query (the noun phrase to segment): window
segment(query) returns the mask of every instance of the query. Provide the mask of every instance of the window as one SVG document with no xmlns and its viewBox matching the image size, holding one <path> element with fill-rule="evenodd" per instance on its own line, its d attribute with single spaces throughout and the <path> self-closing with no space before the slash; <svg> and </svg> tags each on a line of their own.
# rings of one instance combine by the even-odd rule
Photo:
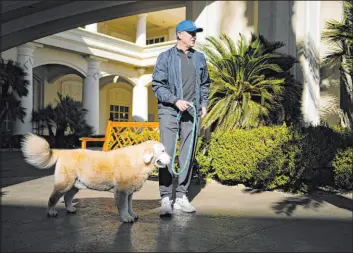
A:
<svg viewBox="0 0 353 253">
<path fill-rule="evenodd" d="M 2 123 L 2 129 L 6 131 L 11 131 L 12 129 L 12 122 L 9 118 L 7 114 L 3 122 Z"/>
<path fill-rule="evenodd" d="M 161 43 L 165 41 L 165 37 L 163 36 L 164 37 L 159 37 L 153 38 L 146 40 L 146 45 L 154 44 L 159 43 Z"/>
<path fill-rule="evenodd" d="M 129 120 L 129 106 L 111 105 L 110 106 L 110 115 L 109 120 L 121 122 L 128 122 Z"/>
</svg>

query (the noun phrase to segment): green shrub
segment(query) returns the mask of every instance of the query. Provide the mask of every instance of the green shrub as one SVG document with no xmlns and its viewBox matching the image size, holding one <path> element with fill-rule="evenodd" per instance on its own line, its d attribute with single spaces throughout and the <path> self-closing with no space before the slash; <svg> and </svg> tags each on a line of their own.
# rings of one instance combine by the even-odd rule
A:
<svg viewBox="0 0 353 253">
<path fill-rule="evenodd" d="M 297 129 L 293 129 L 293 142 L 284 147 L 284 152 L 288 152 L 294 159 L 294 166 L 290 172 L 290 179 L 287 186 L 288 189 L 299 190 L 308 187 L 308 190 L 316 188 L 318 186 L 329 183 L 326 179 L 320 178 L 322 174 L 321 171 L 325 168 L 329 167 L 332 160 L 337 150 L 341 145 L 342 135 L 339 133 L 334 131 L 328 127 L 321 126 L 317 127 L 312 127 Z"/>
<path fill-rule="evenodd" d="M 212 137 L 209 149 L 208 154 L 212 159 L 210 160 L 211 166 L 214 169 L 217 179 L 224 182 L 244 183 L 253 181 L 254 179 L 253 174 L 260 169 L 258 169 L 258 164 L 265 160 L 265 158 L 271 155 L 271 151 L 279 147 L 284 143 L 288 141 L 289 135 L 288 127 L 284 126 L 268 127 L 261 127 L 250 130 L 239 129 L 231 132 L 225 132 L 221 134 L 214 134 Z"/>
<path fill-rule="evenodd" d="M 351 147 L 350 147 L 345 150 L 339 150 L 334 159 L 332 165 L 334 172 L 334 178 L 335 184 L 337 187 L 349 190 L 352 190 L 353 178 L 352 172 L 353 168 L 353 148 Z"/>
<path fill-rule="evenodd" d="M 23 137 L 23 135 L 12 135 L 12 133 L 11 132 L 7 132 L 3 139 L 2 145 L 1 148 L 8 149 L 16 149 L 20 148 L 20 144 Z"/>
<path fill-rule="evenodd" d="M 246 130 L 239 129 L 231 132 L 213 133 L 209 144 L 200 141 L 196 158 L 200 173 L 204 177 L 210 177 L 226 184 L 236 184 L 240 183 L 261 189 L 272 189 L 281 188 L 287 191 L 309 191 L 319 186 L 334 185 L 332 163 L 336 153 L 353 146 L 353 136 L 351 132 L 324 126 L 316 127 L 298 128 L 283 126 L 262 127 Z"/>
<path fill-rule="evenodd" d="M 215 174 L 214 170 L 212 170 L 211 163 L 211 158 L 208 154 L 208 150 L 209 146 L 205 137 L 200 137 L 198 140 L 196 149 L 195 162 L 195 168 L 196 166 L 199 173 L 199 177 L 202 178 L 213 178 Z"/>
</svg>

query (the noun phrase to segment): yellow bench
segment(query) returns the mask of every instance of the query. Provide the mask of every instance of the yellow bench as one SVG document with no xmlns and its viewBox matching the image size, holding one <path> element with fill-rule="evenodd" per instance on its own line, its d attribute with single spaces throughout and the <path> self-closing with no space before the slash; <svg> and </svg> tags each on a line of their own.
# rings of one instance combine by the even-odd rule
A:
<svg viewBox="0 0 353 253">
<path fill-rule="evenodd" d="M 102 150 L 107 151 L 116 149 L 137 144 L 149 140 L 160 140 L 159 127 L 159 122 L 117 122 L 109 120 L 106 129 L 105 137 L 100 138 L 96 137 L 84 137 L 80 138 L 82 148 L 85 149 L 87 148 L 87 142 L 104 142 Z"/>
</svg>

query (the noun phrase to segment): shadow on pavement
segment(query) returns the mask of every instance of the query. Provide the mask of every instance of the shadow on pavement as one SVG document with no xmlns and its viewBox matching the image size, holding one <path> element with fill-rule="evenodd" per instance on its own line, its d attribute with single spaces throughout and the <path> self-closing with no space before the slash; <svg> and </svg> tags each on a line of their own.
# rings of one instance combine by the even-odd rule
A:
<svg viewBox="0 0 353 253">
<path fill-rule="evenodd" d="M 297 207 L 297 206 L 301 206 L 305 208 L 305 209 L 309 208 L 316 209 L 318 208 L 326 202 L 339 208 L 345 209 L 353 212 L 353 203 L 352 199 L 339 195 L 320 195 L 316 196 L 310 195 L 309 196 L 297 197 L 290 197 L 283 200 L 274 204 L 271 208 L 278 214 L 284 214 L 288 216 L 291 216 Z"/>
<path fill-rule="evenodd" d="M 1 151 L 0 158 L 1 156 L 0 163 L 0 171 L 1 179 L 0 186 L 1 188 L 28 181 L 48 176 L 54 174 L 54 166 L 50 168 L 42 170 L 36 168 L 30 165 L 25 162 L 22 155 L 20 151 Z"/>
<path fill-rule="evenodd" d="M 184 214 L 176 212 L 173 217 L 166 219 L 160 218 L 158 213 L 159 199 L 143 200 L 133 200 L 133 208 L 140 216 L 138 221 L 133 224 L 125 224 L 120 222 L 113 198 L 81 198 L 76 200 L 77 214 L 67 214 L 61 201 L 58 208 L 59 216 L 55 218 L 46 218 L 45 207 L 16 205 L 2 205 L 1 222 L 2 226 L 1 237 L 2 241 L 1 252 L 27 252 L 31 251 L 44 252 L 62 251 L 71 252 L 76 251 L 93 252 L 97 251 L 114 252 L 152 251 L 157 252 L 180 251 L 218 251 L 227 252 L 242 251 L 290 251 L 294 252 L 303 251 L 352 251 L 352 221 L 347 219 L 290 218 L 263 217 L 218 215 L 203 213 Z"/>
<path fill-rule="evenodd" d="M 277 202 L 272 205 L 272 209 L 278 214 L 284 214 L 288 216 L 292 215 L 298 206 L 302 206 L 306 209 L 316 209 L 322 206 L 325 202 L 329 204 L 333 205 L 339 208 L 345 209 L 353 212 L 353 200 L 344 196 L 323 191 L 321 191 L 316 194 L 309 194 L 301 196 L 289 197 Z M 242 191 L 245 193 L 256 194 L 260 194 L 267 191 L 255 189 L 247 188 Z"/>
<path fill-rule="evenodd" d="M 207 185 L 196 177 L 193 177 L 190 184 L 187 195 L 190 202 L 191 201 L 202 191 L 202 189 Z M 175 190 L 177 185 L 178 179 L 179 178 L 173 178 L 173 193 L 174 193 L 173 197 L 175 200 Z M 159 180 L 157 176 L 152 176 L 154 177 L 150 177 L 149 180 L 158 182 Z"/>
</svg>

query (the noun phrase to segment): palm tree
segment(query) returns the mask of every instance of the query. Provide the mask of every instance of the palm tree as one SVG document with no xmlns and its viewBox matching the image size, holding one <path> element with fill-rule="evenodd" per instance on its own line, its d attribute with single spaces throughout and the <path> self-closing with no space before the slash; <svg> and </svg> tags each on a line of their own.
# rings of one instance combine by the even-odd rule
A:
<svg viewBox="0 0 353 253">
<path fill-rule="evenodd" d="M 342 95 L 346 95 L 348 102 L 346 108 L 342 108 L 348 119 L 348 127 L 353 127 L 353 87 L 352 83 L 353 73 L 353 6 L 352 1 L 344 1 L 344 13 L 342 21 L 331 20 L 326 22 L 325 26 L 326 30 L 322 34 L 322 38 L 332 47 L 332 51 L 324 57 L 324 64 L 328 66 L 335 67 L 339 66 L 341 82 L 343 86 L 345 91 Z"/>
<path fill-rule="evenodd" d="M 5 132 L 2 127 L 5 120 L 8 119 L 12 121 L 19 119 L 23 122 L 23 120 L 26 115 L 26 109 L 21 106 L 21 98 L 28 95 L 29 90 L 28 89 L 29 82 L 25 78 L 26 74 L 20 65 L 12 60 L 8 60 L 0 59 L 0 77 L 1 75 L 0 84 L 0 124 L 1 128 L 0 137 L 0 148 L 2 144 L 2 137 L 4 136 Z"/>
<path fill-rule="evenodd" d="M 60 148 L 64 147 L 65 132 L 68 131 L 70 135 L 77 139 L 83 136 L 88 136 L 92 134 L 92 127 L 87 124 L 85 117 L 87 110 L 82 107 L 82 103 L 74 100 L 68 96 L 62 96 L 62 94 L 58 93 L 57 105 L 54 107 L 50 104 L 43 108 L 37 111 L 33 111 L 32 116 L 32 122 L 37 123 L 40 128 L 47 128 L 49 132 L 49 137 L 54 140 L 55 146 Z"/>
<path fill-rule="evenodd" d="M 284 45 L 280 42 L 270 43 L 263 38 L 263 36 L 257 37 L 254 34 L 248 42 L 242 34 L 237 46 L 227 34 L 222 34 L 219 38 L 211 36 L 206 38 L 208 43 L 201 45 L 201 50 L 205 53 L 208 63 L 209 72 L 212 83 L 209 96 L 210 96 L 209 112 L 203 120 L 203 128 L 207 129 L 213 126 L 217 126 L 217 130 L 223 131 L 238 128 L 249 128 L 273 122 L 273 113 L 280 109 L 284 112 L 284 107 L 281 103 L 285 95 L 286 83 L 292 82 L 298 86 L 288 71 L 296 61 L 293 57 L 288 57 L 274 51 Z M 292 89 L 291 94 L 297 90 Z"/>
</svg>

